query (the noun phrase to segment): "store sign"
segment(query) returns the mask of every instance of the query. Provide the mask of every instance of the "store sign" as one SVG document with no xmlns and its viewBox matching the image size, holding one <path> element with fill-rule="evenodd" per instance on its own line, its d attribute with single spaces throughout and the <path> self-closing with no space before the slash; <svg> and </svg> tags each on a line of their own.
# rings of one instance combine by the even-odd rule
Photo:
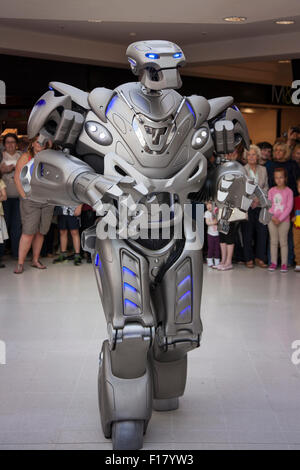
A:
<svg viewBox="0 0 300 470">
<path fill-rule="evenodd" d="M 293 92 L 291 87 L 287 86 L 272 86 L 272 103 L 276 104 L 285 105 L 291 105 L 292 103 L 292 96 Z"/>
<path fill-rule="evenodd" d="M 4 81 L 0 80 L 0 104 L 6 104 L 6 86 Z"/>
<path fill-rule="evenodd" d="M 292 83 L 291 87 L 287 86 L 272 86 L 272 103 L 274 104 L 285 105 L 299 105 L 300 103 L 300 80 L 297 80 Z"/>
</svg>

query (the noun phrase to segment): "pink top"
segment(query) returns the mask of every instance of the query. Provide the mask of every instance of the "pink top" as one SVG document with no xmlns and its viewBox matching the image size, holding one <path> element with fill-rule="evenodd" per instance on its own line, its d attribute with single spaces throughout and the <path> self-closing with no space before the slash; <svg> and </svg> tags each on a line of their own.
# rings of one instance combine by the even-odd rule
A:
<svg viewBox="0 0 300 470">
<path fill-rule="evenodd" d="M 276 187 L 272 187 L 268 193 L 268 199 L 272 202 L 272 206 L 269 212 L 274 215 L 280 222 L 290 222 L 290 214 L 293 208 L 293 192 L 288 186 L 281 190 Z"/>
</svg>

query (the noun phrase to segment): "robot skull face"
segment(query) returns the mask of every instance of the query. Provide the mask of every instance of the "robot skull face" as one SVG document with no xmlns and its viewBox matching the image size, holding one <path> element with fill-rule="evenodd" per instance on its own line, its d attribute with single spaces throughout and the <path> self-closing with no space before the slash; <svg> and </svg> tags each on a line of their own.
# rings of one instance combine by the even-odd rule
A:
<svg viewBox="0 0 300 470">
<path fill-rule="evenodd" d="M 141 75 L 141 83 L 147 88 L 151 90 L 159 90 L 171 88 L 178 88 L 182 85 L 178 69 L 179 67 L 185 65 L 185 58 L 182 50 L 176 44 L 166 41 L 150 40 L 152 41 L 141 41 L 131 44 L 127 49 L 126 54 L 132 70 L 135 75 Z"/>
</svg>

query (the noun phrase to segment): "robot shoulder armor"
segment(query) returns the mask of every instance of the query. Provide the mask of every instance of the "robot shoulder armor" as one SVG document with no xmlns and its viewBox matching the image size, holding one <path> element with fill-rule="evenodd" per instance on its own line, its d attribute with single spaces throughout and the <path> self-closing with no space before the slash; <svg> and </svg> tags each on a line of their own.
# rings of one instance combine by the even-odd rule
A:
<svg viewBox="0 0 300 470">
<path fill-rule="evenodd" d="M 115 90 L 111 90 L 103 87 L 98 87 L 91 91 L 88 96 L 88 101 L 90 106 L 95 114 L 100 118 L 102 122 L 107 122 L 106 114 L 108 105 L 117 93 Z"/>
<path fill-rule="evenodd" d="M 90 109 L 90 106 L 88 102 L 88 93 L 76 87 L 60 82 L 50 82 L 49 84 L 49 88 L 55 90 L 64 95 L 69 95 L 74 103 L 78 104 L 80 106 L 85 109 Z"/>
<path fill-rule="evenodd" d="M 211 120 L 222 112 L 226 110 L 228 107 L 232 105 L 234 101 L 233 97 L 229 96 L 225 97 L 220 97 L 208 100 L 209 106 L 210 104 L 210 112 L 207 120 Z"/>
<path fill-rule="evenodd" d="M 195 129 L 199 129 L 199 128 L 204 121 L 206 121 L 210 113 L 211 107 L 210 109 L 209 101 L 205 98 L 203 96 L 193 95 L 191 96 L 186 98 L 186 100 L 191 107 L 194 113 L 195 117 L 195 126 L 194 124 Z"/>
</svg>

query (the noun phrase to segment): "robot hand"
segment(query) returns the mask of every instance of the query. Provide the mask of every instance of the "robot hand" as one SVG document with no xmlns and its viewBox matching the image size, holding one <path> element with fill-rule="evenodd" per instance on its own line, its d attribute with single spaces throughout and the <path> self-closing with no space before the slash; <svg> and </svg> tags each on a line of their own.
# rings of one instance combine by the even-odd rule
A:
<svg viewBox="0 0 300 470">
<path fill-rule="evenodd" d="M 134 211 L 137 207 L 137 205 L 142 197 L 148 194 L 147 188 L 141 183 L 137 184 L 133 178 L 128 176 L 109 176 L 97 175 L 89 173 L 85 173 L 78 176 L 75 182 L 75 192 L 77 197 L 91 205 L 98 215 L 104 215 L 107 211 L 107 205 L 105 208 L 103 203 L 110 203 L 112 199 L 118 202 L 118 206 L 126 207 L 130 211 Z"/>
<path fill-rule="evenodd" d="M 228 234 L 230 218 L 235 207 L 243 212 L 247 212 L 250 207 L 255 196 L 258 197 L 261 206 L 261 210 L 259 219 L 261 223 L 268 224 L 271 218 L 271 216 L 268 211 L 271 206 L 271 204 L 262 190 L 254 181 L 248 178 L 243 167 L 238 162 L 226 162 L 216 170 L 215 191 L 215 200 L 216 204 L 219 209 L 219 217 L 218 227 L 221 232 Z"/>
</svg>

